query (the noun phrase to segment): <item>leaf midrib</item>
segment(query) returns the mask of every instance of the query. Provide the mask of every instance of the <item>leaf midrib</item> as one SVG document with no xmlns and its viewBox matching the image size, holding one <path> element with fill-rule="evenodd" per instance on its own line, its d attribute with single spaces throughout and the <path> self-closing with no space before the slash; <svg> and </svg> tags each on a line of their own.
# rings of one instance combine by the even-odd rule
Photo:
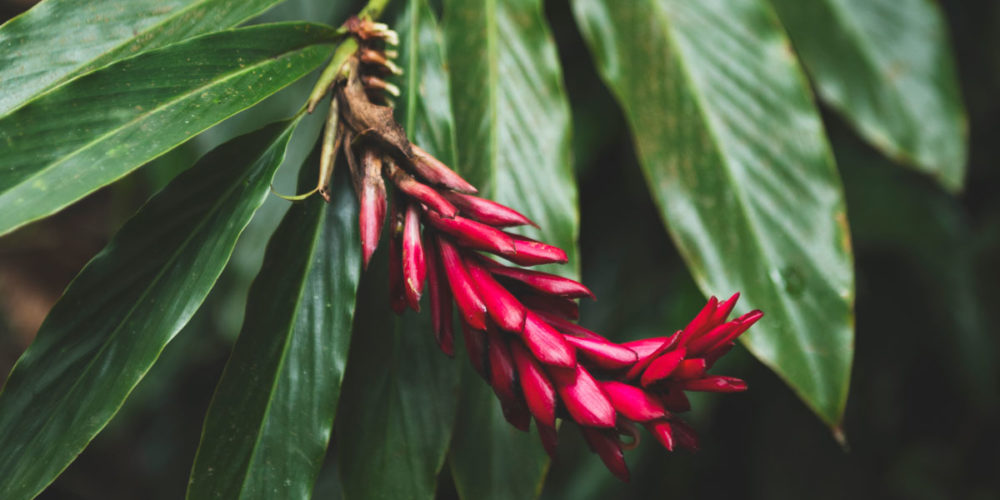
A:
<svg viewBox="0 0 1000 500">
<path fill-rule="evenodd" d="M 705 127 L 706 131 L 711 138 L 723 167 L 721 169 L 729 180 L 733 195 L 740 209 L 739 213 L 753 236 L 754 246 L 773 263 L 773 252 L 762 238 L 760 229 L 750 215 L 751 210 L 746 198 L 746 194 L 741 184 L 735 182 L 732 159 L 717 145 L 721 143 L 719 133 L 712 117 L 712 113 L 708 111 L 705 97 L 693 76 L 692 71 L 686 62 L 690 53 L 685 55 L 674 59 L 684 77 Z M 670 45 L 676 52 L 683 52 L 683 45 L 678 42 L 662 3 L 655 1 L 653 9 L 663 28 Z M 768 280 L 768 287 L 774 289 L 780 305 L 783 318 L 788 325 L 794 325 L 791 309 L 786 297 Z M 817 407 L 813 401 L 795 384 L 787 384 L 818 414 L 827 419 L 825 411 Z M 809 367 L 808 374 L 816 387 L 823 387 L 812 374 L 817 373 L 815 359 L 809 355 L 804 358 Z M 761 356 L 756 356 L 783 379 L 789 381 L 780 367 Z M 691 272 L 704 289 L 712 288 L 706 276 L 701 273 Z M 809 345 L 797 332 L 797 328 L 789 328 L 789 332 L 803 345 Z M 756 348 L 745 338 L 741 340 L 748 349 L 756 353 Z M 688 254 L 682 245 L 677 247 L 682 253 Z M 693 261 L 689 255 L 688 262 Z"/>
<path fill-rule="evenodd" d="M 294 311 L 289 317 L 289 321 L 284 329 L 286 333 L 279 362 L 276 367 L 270 387 L 268 400 L 258 426 L 253 447 L 242 475 L 243 476 L 237 498 L 244 498 L 244 491 L 247 487 L 251 471 L 256 458 L 274 399 L 273 395 L 280 380 L 282 371 L 288 358 L 288 352 L 294 332 L 295 324 L 301 309 L 298 305 L 301 303 L 309 277 L 312 273 L 314 266 L 314 259 L 317 250 L 319 235 L 323 226 L 324 213 L 320 213 L 317 217 L 310 242 L 307 264 L 299 282 Z M 323 210 L 324 206 L 318 210 Z"/>
</svg>

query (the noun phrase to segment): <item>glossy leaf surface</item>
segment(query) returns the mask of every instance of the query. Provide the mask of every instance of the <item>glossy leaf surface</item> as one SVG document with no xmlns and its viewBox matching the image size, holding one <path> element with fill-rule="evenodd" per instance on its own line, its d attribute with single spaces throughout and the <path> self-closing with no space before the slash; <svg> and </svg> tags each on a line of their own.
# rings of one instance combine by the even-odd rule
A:
<svg viewBox="0 0 1000 500">
<path fill-rule="evenodd" d="M 0 181 L 0 234 L 60 209 L 92 191 L 115 180 L 225 118 L 256 103 L 313 70 L 329 54 L 332 30 L 304 23 L 286 23 L 251 27 L 207 35 L 117 62 L 50 92 L 0 119 Z"/>
<path fill-rule="evenodd" d="M 338 451 L 343 489 L 347 499 L 388 498 L 434 499 L 439 473 L 444 464 L 455 418 L 459 384 L 459 365 L 439 351 L 432 332 L 429 307 L 426 298 L 419 314 L 408 312 L 401 317 L 393 316 L 387 299 L 386 251 L 376 253 L 366 280 L 363 307 L 355 324 L 355 345 L 351 353 L 342 409 L 338 419 Z M 401 39 L 402 95 L 397 105 L 396 117 L 406 128 L 411 140 L 442 161 L 452 165 L 454 161 L 453 117 L 448 102 L 448 76 L 445 68 L 441 34 L 434 16 L 425 0 L 412 0 L 396 23 Z M 388 245 L 388 234 L 384 234 L 382 246 Z"/>
<path fill-rule="evenodd" d="M 958 86 L 946 25 L 938 5 L 930 0 L 771 0 L 794 44 L 796 50 L 815 83 L 819 95 L 847 118 L 867 140 L 893 159 L 908 164 L 934 177 L 949 191 L 961 190 L 965 172 L 967 140 L 967 121 Z"/>
<path fill-rule="evenodd" d="M 117 60 L 201 34 L 226 29 L 252 17 L 282 0 L 103 0 L 98 2 L 85 0 L 46 0 L 0 27 L 0 78 L 5 90 L 0 96 L 0 117 L 47 90 L 73 77 Z"/>
<path fill-rule="evenodd" d="M 318 196 L 292 206 L 271 238 L 263 266 L 251 290 L 243 328 L 209 408 L 188 491 L 188 498 L 308 498 L 322 465 L 332 429 L 348 353 L 360 267 L 356 201 L 348 178 L 342 174 L 334 180 L 333 201 L 328 205 Z M 304 187 L 315 182 L 316 155 L 303 166 Z"/>
<path fill-rule="evenodd" d="M 576 243 L 578 232 L 577 190 L 570 159 L 570 117 L 558 56 L 539 1 L 532 0 L 474 3 L 452 0 L 444 2 L 444 26 L 452 85 L 452 103 L 456 123 L 459 172 L 480 189 L 484 196 L 516 209 L 538 223 L 542 230 L 528 229 L 523 233 L 564 249 L 571 260 L 569 266 L 550 266 L 552 271 L 573 276 L 577 264 Z M 451 468 L 460 497 L 468 499 L 507 498 L 530 498 L 538 495 L 549 461 L 536 435 L 519 432 L 505 421 L 491 389 L 470 370 L 465 370 L 460 414 L 450 458 Z"/>
<path fill-rule="evenodd" d="M 573 0 L 574 12 L 601 74 L 624 110 L 651 193 L 689 268 L 704 293 L 725 296 L 742 291 L 739 313 L 755 307 L 764 310 L 765 317 L 743 341 L 758 358 L 777 372 L 828 425 L 838 426 L 846 401 L 853 348 L 853 279 L 852 256 L 842 189 L 815 105 L 775 15 L 762 0 L 688 2 L 683 0 L 616 2 L 605 0 Z"/>
<path fill-rule="evenodd" d="M 173 336 L 184 326 L 198 308 L 227 263 L 237 239 L 267 194 L 269 184 L 282 158 L 294 125 L 283 121 L 234 140 L 212 151 L 148 202 L 74 280 L 44 322 L 34 342 L 16 364 L 0 396 L 0 489 L 7 500 L 32 498 L 59 474 L 109 421 Z"/>
</svg>

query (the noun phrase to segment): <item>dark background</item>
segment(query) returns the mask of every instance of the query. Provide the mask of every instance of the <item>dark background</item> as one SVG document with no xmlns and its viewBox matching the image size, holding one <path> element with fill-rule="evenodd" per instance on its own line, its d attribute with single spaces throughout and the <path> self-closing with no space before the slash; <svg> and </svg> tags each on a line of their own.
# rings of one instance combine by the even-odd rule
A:
<svg viewBox="0 0 1000 500">
<path fill-rule="evenodd" d="M 998 365 L 1000 279 L 1000 91 L 1000 1 L 940 1 L 948 20 L 970 126 L 970 151 L 966 190 L 956 198 L 948 195 L 927 178 L 894 164 L 862 142 L 836 114 L 822 110 L 845 187 L 856 259 L 857 305 L 856 355 L 844 426 L 849 448 L 841 448 L 823 425 L 773 374 L 738 347 L 716 371 L 746 378 L 751 386 L 749 393 L 700 397 L 690 418 L 702 438 L 702 451 L 669 453 L 648 440 L 626 455 L 634 477 L 629 485 L 615 481 L 574 432 L 562 432 L 560 454 L 552 466 L 542 498 L 782 498 L 1000 499 L 1000 382 Z M 582 212 L 581 247 L 583 278 L 601 300 L 584 304 L 583 323 L 620 340 L 660 334 L 684 323 L 704 302 L 662 226 L 638 168 L 624 119 L 596 74 L 565 0 L 549 0 L 545 6 L 560 49 L 574 114 L 574 146 Z M 61 499 L 181 499 L 208 402 L 242 319 L 246 289 L 259 266 L 266 240 L 287 205 L 271 199 L 241 240 L 231 265 L 191 324 L 176 338 L 112 423 L 40 498 Z M 66 284 L 145 198 L 210 147 L 268 117 L 279 118 L 296 107 L 312 83 L 306 81 L 211 130 L 208 134 L 54 216 L 0 239 L 0 377 L 7 373 Z M 307 19 L 336 23 L 355 5 L 320 7 L 293 0 L 268 13 L 267 19 Z M 26 0 L 0 0 L 0 22 L 33 4 Z M 325 473 L 315 489 L 318 498 L 337 497 L 336 479 Z M 448 499 L 455 494 L 445 473 L 439 495 Z M 288 185 L 295 172 L 282 172 L 279 185 Z"/>
</svg>

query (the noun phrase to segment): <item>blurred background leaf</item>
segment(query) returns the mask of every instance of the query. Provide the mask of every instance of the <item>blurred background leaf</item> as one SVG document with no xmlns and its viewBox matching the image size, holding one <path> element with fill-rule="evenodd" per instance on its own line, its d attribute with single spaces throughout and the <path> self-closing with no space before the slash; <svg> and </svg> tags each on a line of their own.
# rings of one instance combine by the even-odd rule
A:
<svg viewBox="0 0 1000 500">
<path fill-rule="evenodd" d="M 845 117 L 874 146 L 900 163 L 912 166 L 934 177 L 949 191 L 961 191 L 966 169 L 967 121 L 958 86 L 951 45 L 939 5 L 930 0 L 821 0 L 804 2 L 796 0 L 771 0 L 775 7 L 816 87 L 818 95 Z"/>
<path fill-rule="evenodd" d="M 830 427 L 839 425 L 846 400 L 853 348 L 853 265 L 842 190 L 818 115 L 796 63 L 787 50 L 787 42 L 767 5 L 758 0 L 691 2 L 676 1 L 615 3 L 601 0 L 573 0 L 574 12 L 604 79 L 623 106 L 649 186 L 674 239 L 703 293 L 726 297 L 739 290 L 743 295 L 739 311 L 755 308 L 765 310 L 765 318 L 744 341 L 758 358 L 777 372 Z"/>
</svg>

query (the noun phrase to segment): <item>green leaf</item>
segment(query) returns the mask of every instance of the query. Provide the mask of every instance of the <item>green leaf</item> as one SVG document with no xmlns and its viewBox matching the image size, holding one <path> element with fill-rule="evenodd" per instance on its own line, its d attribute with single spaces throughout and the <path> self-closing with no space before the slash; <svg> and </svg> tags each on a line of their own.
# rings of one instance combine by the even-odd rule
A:
<svg viewBox="0 0 1000 500">
<path fill-rule="evenodd" d="M 538 0 L 489 1 L 484 4 L 446 0 L 444 26 L 452 88 L 452 105 L 455 113 L 458 153 L 458 171 L 481 190 L 481 194 L 522 212 L 540 225 L 541 230 L 531 229 L 523 233 L 567 250 L 572 265 L 547 269 L 571 276 L 576 274 L 578 221 L 576 184 L 570 159 L 570 115 L 556 48 Z M 461 498 L 531 498 L 539 493 L 549 460 L 535 435 L 518 432 L 505 422 L 488 386 L 466 369 L 460 415 L 449 462 Z"/>
<path fill-rule="evenodd" d="M 772 0 L 774 5 L 821 97 L 844 116 L 866 139 L 887 155 L 934 177 L 949 191 L 960 191 L 964 180 L 967 149 L 967 119 L 961 99 L 945 21 L 937 5 L 929 0 Z"/>
<path fill-rule="evenodd" d="M 356 203 L 348 178 L 340 174 L 334 181 L 333 203 L 327 204 L 318 196 L 292 206 L 271 238 L 260 274 L 251 288 L 244 325 L 209 408 L 188 489 L 188 498 L 308 498 L 322 465 L 331 432 L 347 358 L 360 266 Z M 317 156 L 303 166 L 303 179 L 314 185 Z"/>
<path fill-rule="evenodd" d="M 346 498 L 434 498 L 438 475 L 445 462 L 457 408 L 459 383 L 458 365 L 440 352 L 432 334 L 427 300 L 418 318 L 410 312 L 400 319 L 391 315 L 387 293 L 384 251 L 375 256 L 373 268 L 366 279 L 365 292 L 355 326 L 356 338 L 349 360 L 349 370 L 345 384 L 343 409 L 338 419 L 338 450 L 343 489 Z M 398 25 L 403 53 L 399 61 L 405 71 L 400 120 L 404 122 L 412 140 L 443 161 L 454 162 L 454 127 L 448 99 L 448 78 L 444 64 L 442 38 L 433 14 L 424 0 L 411 0 Z"/>
<path fill-rule="evenodd" d="M 269 184 L 282 158 L 296 121 L 275 124 L 232 141 L 211 152 L 147 203 L 76 277 L 43 323 L 33 344 L 17 362 L 0 396 L 0 491 L 5 500 L 27 499 L 36 495 L 62 471 L 114 415 L 135 386 L 154 363 L 165 345 L 191 318 L 226 265 L 238 237 L 267 194 Z"/>
<path fill-rule="evenodd" d="M 766 312 L 763 320 L 743 340 L 751 352 L 783 378 L 828 425 L 839 425 L 846 400 L 853 349 L 853 268 L 843 191 L 816 108 L 777 19 L 762 0 L 702 1 L 673 0 L 622 2 L 603 0 L 573 0 L 573 10 L 601 74 L 624 109 L 648 185 L 673 238 L 703 293 L 723 296 L 742 291 L 741 311 L 756 307 Z"/>
<path fill-rule="evenodd" d="M 529 433 L 522 432 L 506 421 L 493 393 L 488 386 L 469 365 L 468 360 L 464 360 L 462 393 L 450 458 L 450 465 L 456 488 L 462 499 L 526 499 L 537 498 L 541 492 L 545 476 L 549 466 L 549 457 L 541 447 L 536 427 L 532 427 Z M 462 347 L 456 344 L 456 350 Z"/>
<path fill-rule="evenodd" d="M 0 26 L 0 82 L 4 82 L 4 91 L 0 96 L 0 116 L 12 111 L 40 94 L 69 79 L 123 58 L 194 36 L 235 26 L 272 6 L 282 0 L 246 0 L 235 2 L 228 0 L 104 0 L 97 2 L 82 0 L 45 0 L 23 14 Z"/>
<path fill-rule="evenodd" d="M 329 54 L 333 31 L 314 24 L 286 23 L 251 27 L 207 35 L 123 60 L 84 76 L 37 99 L 0 120 L 0 186 L 0 234 L 50 214 L 98 188 L 117 179 L 227 117 L 254 104 L 311 71 Z"/>
<path fill-rule="evenodd" d="M 416 317 L 410 312 L 403 318 L 393 317 L 387 298 L 385 252 L 379 252 L 361 287 L 358 311 L 343 393 L 343 401 L 337 423 L 337 450 L 341 478 L 345 499 L 391 498 L 434 499 L 438 472 L 444 463 L 455 417 L 459 382 L 457 364 L 439 351 L 433 337 L 427 311 Z"/>
</svg>

